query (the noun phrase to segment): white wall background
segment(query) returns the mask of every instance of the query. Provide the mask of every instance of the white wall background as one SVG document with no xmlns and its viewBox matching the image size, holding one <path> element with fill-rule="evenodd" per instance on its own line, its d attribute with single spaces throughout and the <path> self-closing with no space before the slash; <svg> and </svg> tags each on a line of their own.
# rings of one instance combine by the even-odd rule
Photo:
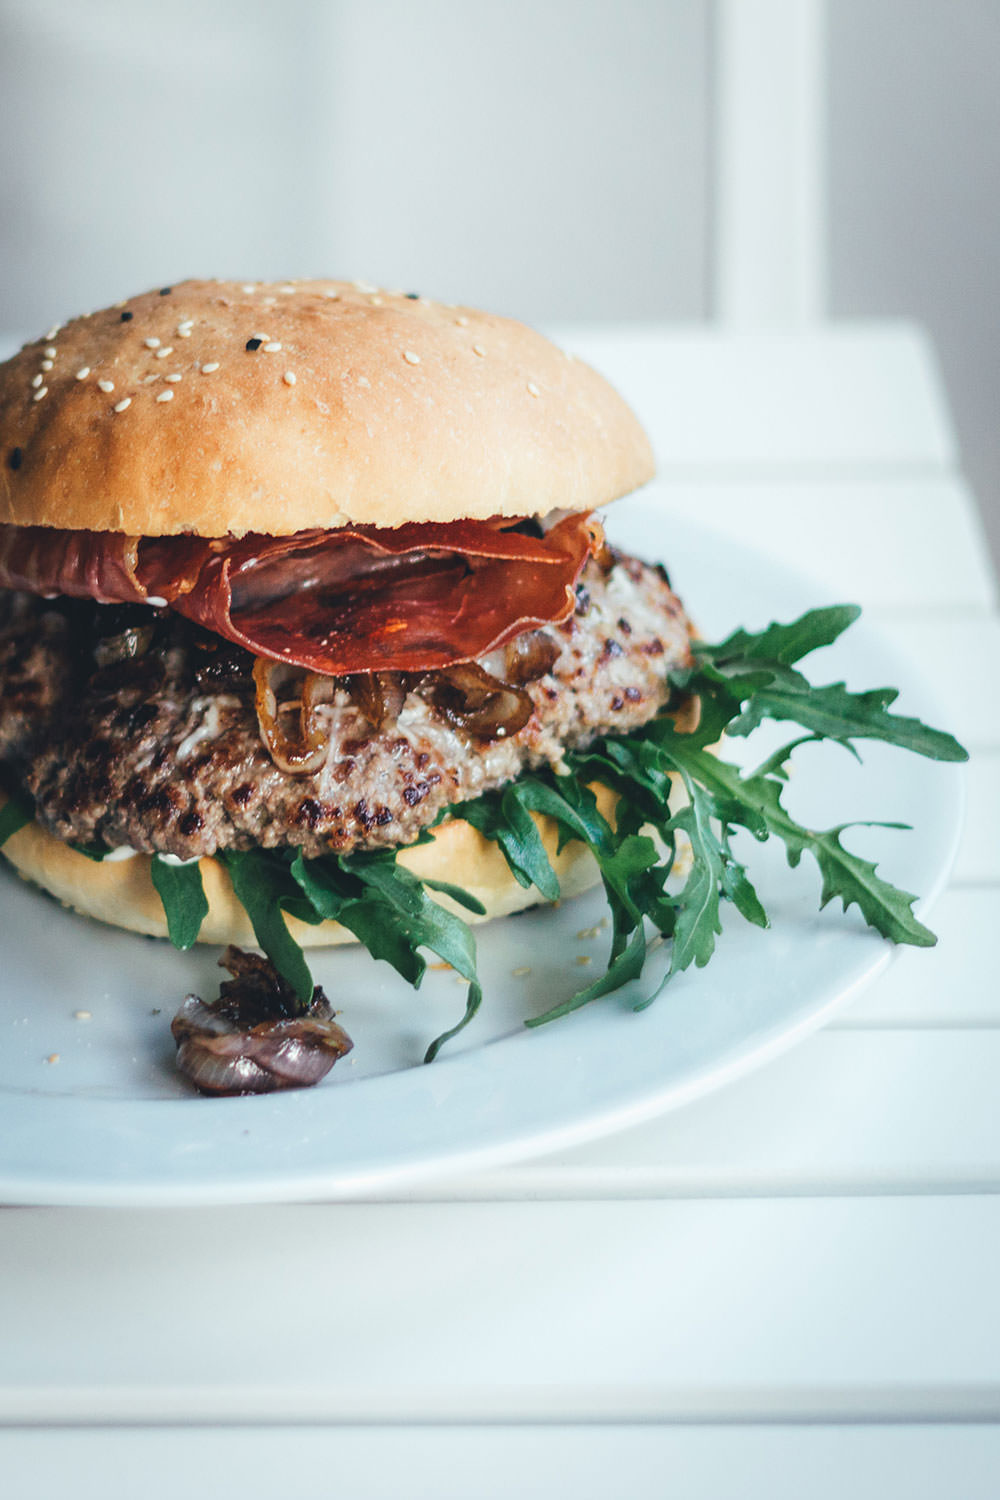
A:
<svg viewBox="0 0 1000 1500">
<path fill-rule="evenodd" d="M 700 319 L 710 314 L 713 0 L 170 0 L 0 0 L 0 329 L 29 334 L 66 315 L 187 274 L 266 276 L 346 274 L 485 305 L 539 322 L 575 319 Z M 828 0 L 830 307 L 837 316 L 905 315 L 928 324 L 942 357 L 970 472 L 1000 549 L 1000 307 L 1000 0 Z"/>
</svg>

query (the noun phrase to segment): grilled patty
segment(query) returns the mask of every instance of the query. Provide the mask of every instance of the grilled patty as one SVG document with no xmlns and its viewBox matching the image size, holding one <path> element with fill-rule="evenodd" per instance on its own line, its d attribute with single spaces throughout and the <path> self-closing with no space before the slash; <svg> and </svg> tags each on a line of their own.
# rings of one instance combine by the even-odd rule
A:
<svg viewBox="0 0 1000 1500">
<path fill-rule="evenodd" d="M 305 775 L 280 769 L 262 742 L 255 706 L 252 656 L 166 610 L 135 606 L 110 607 L 14 594 L 0 595 L 0 755 L 9 779 L 34 795 L 37 821 L 61 840 L 193 858 L 223 848 L 295 846 L 309 855 L 408 844 L 447 807 L 509 782 L 526 769 L 560 764 L 565 749 L 582 747 L 604 732 L 626 731 L 647 721 L 669 699 L 668 672 L 689 660 L 689 624 L 662 571 L 616 553 L 610 566 L 590 561 L 577 588 L 577 612 L 565 623 L 534 633 L 528 657 L 552 664 L 524 687 L 534 711 L 518 732 L 484 741 L 449 714 L 436 674 L 396 680 L 390 708 L 376 729 L 369 695 L 358 693 L 356 678 L 328 683 L 327 701 L 317 711 L 328 743 L 323 765 Z M 483 668 L 500 679 L 510 675 L 512 646 L 483 658 Z"/>
</svg>

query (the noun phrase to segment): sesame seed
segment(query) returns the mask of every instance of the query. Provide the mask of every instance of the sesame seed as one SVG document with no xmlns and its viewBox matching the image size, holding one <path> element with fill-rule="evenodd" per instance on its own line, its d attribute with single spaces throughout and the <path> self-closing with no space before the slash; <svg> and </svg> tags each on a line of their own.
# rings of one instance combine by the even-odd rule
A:
<svg viewBox="0 0 1000 1500">
<path fill-rule="evenodd" d="M 383 302 L 382 296 L 374 295 L 369 298 L 369 300 L 371 305 L 377 306 L 381 306 Z"/>
<path fill-rule="evenodd" d="M 323 294 L 326 299 L 331 300 L 340 300 L 341 294 L 338 290 L 327 289 Z"/>
<path fill-rule="evenodd" d="M 407 363 L 414 365 L 421 363 L 420 356 L 412 350 L 405 350 L 403 356 Z"/>
<path fill-rule="evenodd" d="M 125 397 L 113 407 L 114 412 L 119 413 L 127 410 L 131 403 L 131 397 Z"/>
<path fill-rule="evenodd" d="M 274 353 L 282 351 L 282 344 L 278 341 L 269 341 L 263 345 L 263 351 L 269 353 Z"/>
<path fill-rule="evenodd" d="M 92 1012 L 85 1009 L 78 1009 L 73 1012 L 73 1019 L 80 1021 L 86 1021 L 92 1019 Z"/>
<path fill-rule="evenodd" d="M 586 966 L 592 964 L 592 958 L 588 955 L 580 955 L 576 957 L 575 962 L 577 966 Z"/>
<path fill-rule="evenodd" d="M 90 367 L 85 365 L 76 372 L 75 378 L 80 381 L 86 379 L 90 373 Z"/>
<path fill-rule="evenodd" d="M 533 382 L 529 381 L 526 387 L 527 391 L 531 396 L 536 397 L 540 396 L 540 391 L 537 385 Z"/>
<path fill-rule="evenodd" d="M 181 373 L 174 372 L 168 374 L 163 377 L 166 382 L 171 384 L 180 382 L 182 378 Z"/>
<path fill-rule="evenodd" d="M 255 290 L 255 286 L 252 284 L 242 284 L 241 290 L 248 295 L 253 294 Z"/>
<path fill-rule="evenodd" d="M 41 364 L 41 370 L 47 372 L 52 370 L 53 366 L 53 361 L 50 359 L 44 359 Z"/>
<path fill-rule="evenodd" d="M 174 392 L 170 387 L 160 392 L 155 399 L 157 403 L 164 403 L 172 400 L 174 396 Z"/>
<path fill-rule="evenodd" d="M 512 970 L 513 977 L 524 977 L 530 975 L 532 971 L 530 966 L 525 965 L 517 967 Z"/>
<path fill-rule="evenodd" d="M 484 357 L 486 352 L 482 345 L 478 344 L 473 344 L 473 351 L 477 356 Z"/>
<path fill-rule="evenodd" d="M 292 285 L 284 285 L 279 288 L 279 292 L 286 295 L 294 294 L 296 290 L 296 287 Z"/>
<path fill-rule="evenodd" d="M 460 314 L 455 321 L 458 326 L 467 326 L 469 321 L 468 317 Z"/>
<path fill-rule="evenodd" d="M 114 382 L 107 380 L 99 380 L 97 383 L 100 390 L 105 393 L 111 393 L 114 389 Z"/>
<path fill-rule="evenodd" d="M 40 389 L 36 390 L 32 399 L 36 402 L 44 398 L 48 392 L 48 387 L 43 385 Z"/>
<path fill-rule="evenodd" d="M 154 357 L 157 359 L 163 359 L 168 357 L 173 353 L 173 349 L 170 345 L 165 347 L 162 347 L 157 350 Z"/>
<path fill-rule="evenodd" d="M 53 345 L 45 348 L 43 352 L 46 359 L 52 360 L 56 358 L 57 354 L 57 350 Z"/>
<path fill-rule="evenodd" d="M 31 381 L 31 386 L 36 389 L 43 385 L 44 379 L 43 375 L 39 373 L 34 376 Z"/>
<path fill-rule="evenodd" d="M 55 338 L 60 331 L 62 326 L 61 324 L 57 324 L 50 329 L 45 336 L 45 340 L 48 342 Z"/>
<path fill-rule="evenodd" d="M 404 294 L 406 299 L 411 300 L 420 300 L 420 294 L 413 292 L 408 292 Z"/>
<path fill-rule="evenodd" d="M 121 322 L 127 322 L 132 320 L 134 316 L 133 312 L 129 310 L 121 312 L 120 319 Z"/>
<path fill-rule="evenodd" d="M 283 380 L 287 385 L 291 386 L 296 385 L 297 377 L 294 371 L 286 370 L 283 374 Z"/>
<path fill-rule="evenodd" d="M 19 447 L 14 447 L 11 451 L 8 457 L 8 465 L 10 469 L 15 471 L 20 469 L 23 459 L 23 450 Z"/>
<path fill-rule="evenodd" d="M 170 295 L 172 291 L 172 287 L 167 286 L 160 289 L 159 294 L 161 296 L 165 296 Z"/>
<path fill-rule="evenodd" d="M 210 374 L 218 370 L 220 366 L 218 362 L 210 362 L 202 364 L 201 369 L 201 374 Z"/>
<path fill-rule="evenodd" d="M 262 299 L 262 305 L 267 306 L 271 306 L 275 304 L 277 300 L 277 298 L 273 296 L 267 296 Z"/>
<path fill-rule="evenodd" d="M 152 350 L 159 348 L 161 342 L 159 338 L 155 336 L 152 336 L 145 339 L 144 342 L 145 347 Z"/>
<path fill-rule="evenodd" d="M 260 348 L 263 341 L 260 337 L 254 336 L 247 340 L 245 347 L 247 352 L 254 352 Z"/>
<path fill-rule="evenodd" d="M 176 328 L 179 334 L 183 330 L 192 328 L 194 324 L 194 319 L 185 319 L 180 321 Z"/>
<path fill-rule="evenodd" d="M 361 280 L 355 280 L 353 284 L 357 291 L 367 294 L 376 293 L 379 289 L 377 286 Z"/>
</svg>

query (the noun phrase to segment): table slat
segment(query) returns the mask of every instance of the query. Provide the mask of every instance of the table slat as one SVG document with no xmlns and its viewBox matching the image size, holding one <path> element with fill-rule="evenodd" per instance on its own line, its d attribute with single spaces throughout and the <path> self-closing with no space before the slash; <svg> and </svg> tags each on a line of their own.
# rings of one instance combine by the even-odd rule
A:
<svg viewBox="0 0 1000 1500">
<path fill-rule="evenodd" d="M 1000 1230 L 1000 1198 L 905 1198 L 341 1205 L 328 1207 L 183 1212 L 25 1211 L 5 1216 L 0 1287 L 0 1418 L 8 1422 L 466 1420 L 542 1421 L 717 1416 L 925 1415 L 963 1410 L 1000 1418 L 1000 1312 L 995 1295 L 995 1247 Z"/>
<path fill-rule="evenodd" d="M 358 1500 L 399 1500 L 400 1495 L 433 1495 L 436 1500 L 563 1500 L 607 1500 L 608 1496 L 662 1497 L 665 1474 L 670 1476 L 670 1493 L 688 1500 L 716 1500 L 733 1495 L 733 1476 L 739 1475 L 739 1500 L 845 1500 L 879 1500 L 905 1494 L 907 1500 L 938 1500 L 955 1492 L 956 1475 L 961 1474 L 961 1500 L 994 1500 L 1000 1460 L 1000 1429 L 991 1426 L 741 1427 L 700 1426 L 504 1427 L 328 1427 L 75 1430 L 45 1428 L 0 1434 L 0 1469 L 17 1500 L 46 1500 L 68 1492 L 66 1475 L 73 1474 L 72 1500 L 174 1500 L 185 1494 L 239 1495 L 241 1500 L 318 1496 L 336 1475 L 336 1491 Z"/>
<path fill-rule="evenodd" d="M 553 329 L 555 340 L 599 368 L 631 403 L 651 435 L 664 472 L 675 466 L 765 468 L 875 465 L 940 467 L 955 464 L 956 444 L 935 356 L 926 335 L 914 325 L 865 323 L 786 333 L 737 333 L 698 328 L 565 326 Z"/>
</svg>

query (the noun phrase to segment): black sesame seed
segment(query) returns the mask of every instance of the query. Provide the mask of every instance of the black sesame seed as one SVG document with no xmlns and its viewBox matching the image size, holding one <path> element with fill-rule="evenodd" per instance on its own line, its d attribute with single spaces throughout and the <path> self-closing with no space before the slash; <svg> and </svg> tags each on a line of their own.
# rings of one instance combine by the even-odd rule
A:
<svg viewBox="0 0 1000 1500">
<path fill-rule="evenodd" d="M 172 287 L 168 286 L 167 287 L 161 288 L 158 295 L 163 296 L 170 295 L 172 292 Z"/>
<path fill-rule="evenodd" d="M 11 470 L 18 470 L 21 466 L 23 458 L 23 452 L 20 447 L 16 447 L 10 451 L 8 459 L 8 465 Z"/>
<path fill-rule="evenodd" d="M 259 338 L 250 338 L 246 343 L 245 347 L 247 352 L 253 352 L 260 348 L 263 341 Z"/>
<path fill-rule="evenodd" d="M 419 300 L 420 294 L 413 292 L 408 292 L 404 294 L 407 299 L 412 300 Z"/>
<path fill-rule="evenodd" d="M 132 311 L 125 310 L 121 314 L 121 322 L 127 322 L 132 320 L 134 315 Z"/>
</svg>

